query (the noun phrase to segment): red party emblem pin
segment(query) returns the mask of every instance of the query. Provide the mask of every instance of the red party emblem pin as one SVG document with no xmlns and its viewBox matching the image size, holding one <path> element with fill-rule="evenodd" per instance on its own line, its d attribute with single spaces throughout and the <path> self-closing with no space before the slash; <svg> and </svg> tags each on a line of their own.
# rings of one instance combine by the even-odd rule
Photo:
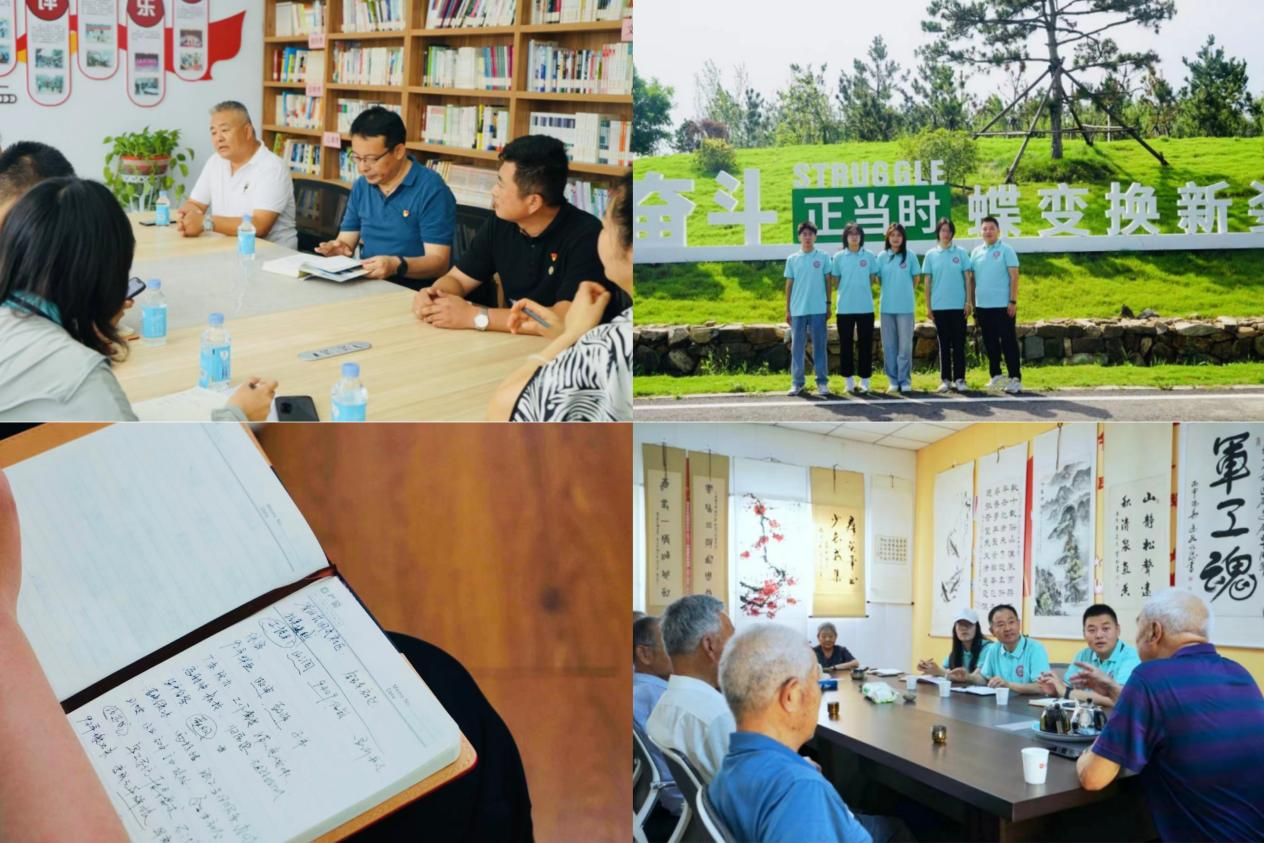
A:
<svg viewBox="0 0 1264 843">
<path fill-rule="evenodd" d="M 558 253 L 557 252 L 553 252 L 551 253 L 550 254 L 550 260 L 555 263 L 558 257 Z"/>
</svg>

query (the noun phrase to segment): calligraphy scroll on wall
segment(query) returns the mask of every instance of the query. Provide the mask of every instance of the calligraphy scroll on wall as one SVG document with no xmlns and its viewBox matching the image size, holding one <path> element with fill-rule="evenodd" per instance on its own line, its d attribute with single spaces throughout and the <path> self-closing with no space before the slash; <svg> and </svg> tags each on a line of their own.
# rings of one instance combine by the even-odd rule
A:
<svg viewBox="0 0 1264 843">
<path fill-rule="evenodd" d="M 688 452 L 688 469 L 690 481 L 690 593 L 711 595 L 723 600 L 728 600 L 728 510 L 729 458 L 707 452 Z"/>
<path fill-rule="evenodd" d="M 973 544 L 972 536 L 974 463 L 970 462 L 936 474 L 934 491 L 932 567 L 931 624 L 932 634 L 949 634 L 957 610 L 969 603 L 969 589 Z"/>
<path fill-rule="evenodd" d="M 1026 442 L 978 458 L 977 487 L 977 506 L 974 514 L 975 530 L 973 604 L 980 616 L 986 616 L 995 605 L 1003 604 L 1021 608 L 1023 592 L 1024 544 L 1027 504 L 1027 446 Z"/>
<path fill-rule="evenodd" d="M 908 605 L 913 602 L 912 575 L 912 560 L 914 505 L 912 485 L 908 479 L 874 474 L 871 480 L 868 505 L 872 552 L 868 572 L 867 592 L 870 603 L 894 603 Z"/>
<path fill-rule="evenodd" d="M 645 486 L 644 511 L 645 515 L 646 613 L 659 616 L 669 604 L 685 594 L 684 587 L 685 549 L 684 544 L 685 490 L 685 471 L 686 459 L 684 450 L 657 445 L 642 444 L 642 462 Z"/>
<path fill-rule="evenodd" d="M 1026 631 L 1036 637 L 1082 639 L 1082 612 L 1093 602 L 1093 568 L 1095 553 L 1095 500 L 1097 441 L 1096 423 L 1070 423 L 1034 438 L 1032 450 L 1033 474 L 1031 517 L 1033 613 Z"/>
<path fill-rule="evenodd" d="M 808 473 L 805 467 L 735 458 L 733 476 L 733 522 L 736 602 L 730 609 L 731 618 L 739 628 L 757 620 L 773 620 L 798 628 L 806 623 L 811 594 L 812 562 L 811 513 L 807 502 Z"/>
<path fill-rule="evenodd" d="M 1129 643 L 1135 639 L 1137 612 L 1146 598 L 1170 584 L 1171 465 L 1172 429 L 1170 424 L 1105 424 L 1104 430 L 1103 479 L 1105 499 L 1103 534 L 1102 601 L 1114 609 L 1120 621 L 1120 637 Z"/>
<path fill-rule="evenodd" d="M 1259 648 L 1264 647 L 1264 538 L 1264 424 L 1185 423 L 1180 428 L 1176 585 L 1200 595 L 1211 607 L 1214 621 L 1213 634 L 1215 643 Z"/>
<path fill-rule="evenodd" d="M 812 611 L 813 615 L 831 617 L 862 617 L 866 615 L 865 568 L 865 482 L 862 473 L 812 467 L 810 473 L 815 572 Z"/>
</svg>

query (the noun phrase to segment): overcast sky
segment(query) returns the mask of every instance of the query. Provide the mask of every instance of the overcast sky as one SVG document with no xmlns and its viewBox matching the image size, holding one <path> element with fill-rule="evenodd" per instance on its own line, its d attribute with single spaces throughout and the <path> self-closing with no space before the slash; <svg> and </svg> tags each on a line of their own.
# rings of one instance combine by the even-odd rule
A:
<svg viewBox="0 0 1264 843">
<path fill-rule="evenodd" d="M 674 122 L 694 113 L 694 76 L 708 58 L 716 62 L 724 72 L 726 84 L 731 84 L 734 65 L 744 63 L 753 87 L 770 99 L 789 79 L 789 63 L 829 65 L 827 80 L 832 95 L 840 68 L 851 70 L 853 60 L 864 56 L 874 36 L 883 35 L 891 55 L 906 71 L 916 69 L 915 49 L 931 37 L 919 28 L 928 0 L 887 0 L 864 4 L 851 0 L 638 0 L 635 9 L 635 59 L 638 75 L 655 78 L 676 88 Z M 1138 26 L 1121 27 L 1111 33 L 1123 50 L 1157 50 L 1163 75 L 1178 89 L 1186 74 L 1180 58 L 1194 55 L 1210 33 L 1232 58 L 1246 58 L 1251 92 L 1258 94 L 1264 91 L 1264 0 L 1176 0 L 1177 15 L 1162 27 L 1159 35 Z M 973 93 L 984 96 L 1003 85 L 1004 75 L 977 73 L 968 84 Z M 1040 72 L 1028 70 L 1029 81 Z"/>
</svg>

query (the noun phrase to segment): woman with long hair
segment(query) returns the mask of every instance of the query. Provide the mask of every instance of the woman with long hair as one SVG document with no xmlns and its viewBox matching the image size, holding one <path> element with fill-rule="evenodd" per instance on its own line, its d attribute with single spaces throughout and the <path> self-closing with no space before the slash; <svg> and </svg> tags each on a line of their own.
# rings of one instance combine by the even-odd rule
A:
<svg viewBox="0 0 1264 843">
<path fill-rule="evenodd" d="M 887 393 L 907 393 L 912 391 L 911 378 L 916 277 L 921 273 L 917 256 L 908 250 L 905 228 L 899 223 L 893 223 L 886 232 L 883 252 L 877 257 L 874 275 L 881 285 L 880 304 L 881 337 L 885 371 L 889 384 Z"/>
<path fill-rule="evenodd" d="M 959 611 L 954 620 L 951 651 L 941 664 L 929 659 L 919 660 L 918 667 L 922 672 L 937 676 L 943 676 L 953 669 L 962 668 L 967 673 L 974 673 L 981 663 L 983 654 L 988 646 L 994 643 L 986 639 L 983 635 L 977 613 L 972 609 L 967 607 Z"/>
</svg>

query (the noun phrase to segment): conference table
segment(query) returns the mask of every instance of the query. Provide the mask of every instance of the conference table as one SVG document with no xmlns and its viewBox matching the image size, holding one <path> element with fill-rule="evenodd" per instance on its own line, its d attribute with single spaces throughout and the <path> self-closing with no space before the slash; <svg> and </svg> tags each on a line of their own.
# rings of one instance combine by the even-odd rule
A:
<svg viewBox="0 0 1264 843">
<path fill-rule="evenodd" d="M 1028 840 L 1077 838 L 1076 825 L 1100 831 L 1123 818 L 1140 840 L 1148 839 L 1149 815 L 1139 792 L 1139 781 L 1126 771 L 1106 789 L 1093 792 L 1081 788 L 1073 760 L 1050 754 L 1045 784 L 1025 784 L 1020 751 L 1027 747 L 1056 745 L 1036 736 L 1029 725 L 1039 717 L 1040 709 L 1028 704 L 1032 697 L 1011 693 L 1007 705 L 999 705 L 994 696 L 977 696 L 956 690 L 941 699 L 937 684 L 920 681 L 915 702 L 904 702 L 904 677 L 852 679 L 849 671 L 837 672 L 838 690 L 824 692 L 815 738 L 824 772 L 845 795 L 875 783 L 928 807 L 959 824 L 970 840 Z M 864 683 L 886 682 L 900 695 L 895 703 L 873 704 L 859 692 Z M 932 725 L 947 726 L 947 742 L 938 746 L 931 740 Z M 840 702 L 839 720 L 827 717 L 829 701 Z"/>
<path fill-rule="evenodd" d="M 253 374 L 279 380 L 278 396 L 312 396 L 322 421 L 330 418 L 330 394 L 343 362 L 357 362 L 369 394 L 369 420 L 482 420 L 497 385 L 549 342 L 543 338 L 492 332 L 437 329 L 416 319 L 411 312 L 412 291 L 389 282 L 358 279 L 343 283 L 293 278 L 262 271 L 262 263 L 296 253 L 259 238 L 255 265 L 248 274 L 241 269 L 235 238 L 209 232 L 195 238 L 183 238 L 174 226 L 163 228 L 139 225 L 153 214 L 134 214 L 130 216 L 137 241 L 132 274 L 144 279 L 159 278 L 168 304 L 168 340 L 164 346 L 149 347 L 138 339 L 131 341 L 126 359 L 115 365 L 114 372 L 133 405 L 195 388 L 199 370 L 200 337 L 210 312 L 222 312 L 232 341 L 233 385 Z M 298 354 L 357 341 L 372 343 L 367 351 L 302 361 Z M 139 325 L 139 305 L 123 317 L 124 327 Z M 190 420 L 204 420 L 207 412 L 190 402 Z"/>
</svg>

